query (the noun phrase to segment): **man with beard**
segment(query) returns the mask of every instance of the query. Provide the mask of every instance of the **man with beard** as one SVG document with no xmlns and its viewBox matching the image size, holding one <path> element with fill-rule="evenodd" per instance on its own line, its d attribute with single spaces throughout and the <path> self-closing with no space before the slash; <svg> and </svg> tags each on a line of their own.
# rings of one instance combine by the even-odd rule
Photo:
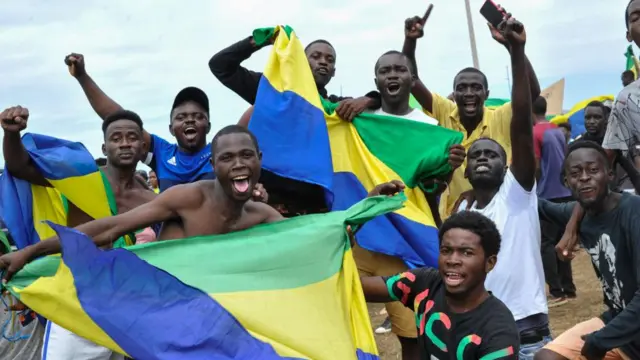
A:
<svg viewBox="0 0 640 360">
<path fill-rule="evenodd" d="M 396 51 L 388 51 L 377 60 L 374 69 L 376 86 L 381 96 L 382 101 L 381 108 L 371 113 L 379 115 L 396 117 L 437 125 L 437 121 L 431 118 L 419 110 L 414 109 L 409 106 L 409 100 L 413 79 L 413 69 L 410 61 L 403 53 Z M 416 337 L 414 314 L 397 301 L 385 304 L 386 309 L 391 323 L 391 330 L 397 335 L 402 347 L 403 360 L 418 359 L 420 353 Z M 390 276 L 409 269 L 402 259 L 383 254 L 370 251 L 355 244 L 353 254 L 360 274 L 364 276 Z M 453 169 L 459 167 L 464 160 L 464 148 L 459 145 L 453 145 L 450 150 L 450 163 Z M 430 204 L 432 213 L 437 219 L 437 203 L 434 194 L 426 194 Z M 425 182 L 437 180 L 428 178 Z"/>
<path fill-rule="evenodd" d="M 449 359 L 454 358 L 462 360 L 489 359 L 517 359 L 519 344 L 518 331 L 510 311 L 500 300 L 485 289 L 485 279 L 494 267 L 501 245 L 501 237 L 495 223 L 477 212 L 464 211 L 453 215 L 445 221 L 439 230 L 440 250 L 437 269 L 429 268 L 417 268 L 389 277 L 381 276 L 361 278 L 365 298 L 369 302 L 381 302 L 398 301 L 415 313 L 414 330 L 418 333 L 419 359 Z"/>
<path fill-rule="evenodd" d="M 177 94 L 171 109 L 169 127 L 170 133 L 177 139 L 177 144 L 171 143 L 156 135 L 150 134 L 143 130 L 142 139 L 145 145 L 140 159 L 154 170 L 157 175 L 160 191 L 164 191 L 174 185 L 188 183 L 203 179 L 213 179 L 213 171 L 210 164 L 210 148 L 206 142 L 206 135 L 210 132 L 209 107 L 208 96 L 201 90 L 194 87 L 187 87 Z M 64 58 L 70 73 L 78 82 L 81 86 L 94 111 L 104 120 L 106 116 L 122 109 L 120 105 L 106 95 L 86 72 L 84 58 L 81 54 L 73 53 Z"/>
<path fill-rule="evenodd" d="M 476 140 L 483 137 L 488 137 L 493 139 L 501 145 L 509 154 L 511 147 L 509 126 L 512 116 L 512 104 L 508 103 L 496 109 L 489 109 L 483 106 L 485 101 L 489 96 L 488 83 L 486 76 L 480 70 L 473 68 L 465 68 L 457 73 L 453 82 L 453 102 L 437 94 L 431 92 L 420 80 L 416 80 L 412 93 L 416 99 L 427 113 L 436 118 L 441 126 L 465 133 L 463 145 L 466 149 Z M 455 207 L 456 202 L 463 193 L 471 189 L 471 185 L 464 177 L 464 165 L 459 171 L 455 172 L 447 193 L 443 194 L 440 205 L 440 213 L 443 218 L 449 216 Z M 423 36 L 423 28 L 427 18 L 414 17 L 405 20 L 405 39 L 403 51 L 411 60 L 417 70 L 415 54 L 417 40 Z M 525 58 L 530 89 L 531 101 L 535 100 L 540 94 L 540 89 L 537 78 L 529 61 Z M 500 31 L 490 28 L 493 38 L 511 52 L 510 46 Z"/>
<path fill-rule="evenodd" d="M 563 178 L 577 202 L 557 204 L 540 199 L 539 204 L 540 217 L 564 227 L 569 220 L 575 207 L 579 203 L 586 213 L 579 229 L 579 240 L 590 256 L 596 273 L 602 284 L 605 303 L 608 309 L 600 317 L 585 321 L 566 331 L 536 354 L 535 359 L 546 360 L 574 359 L 579 357 L 589 359 L 640 359 L 640 350 L 638 313 L 640 313 L 640 288 L 637 283 L 640 278 L 640 246 L 638 242 L 640 235 L 640 198 L 626 193 L 619 193 L 610 191 L 610 183 L 614 176 L 607 154 L 597 143 L 589 141 L 579 141 L 571 144 L 563 166 Z"/>
<path fill-rule="evenodd" d="M 473 142 L 467 151 L 467 165 L 464 174 L 472 185 L 475 201 L 470 205 L 471 210 L 479 212 L 495 222 L 502 237 L 502 244 L 496 267 L 487 277 L 485 287 L 505 303 L 514 316 L 520 335 L 520 359 L 528 359 L 550 339 L 548 311 L 545 293 L 545 281 L 541 256 L 541 238 L 536 189 L 536 166 L 533 133 L 531 88 L 529 84 L 528 68 L 524 49 L 526 37 L 523 25 L 509 17 L 503 24 L 504 37 L 509 42 L 513 83 L 511 103 L 512 118 L 509 122 L 511 165 L 504 147 L 493 138 L 481 138 Z M 467 207 L 464 201 L 460 208 Z"/>
<path fill-rule="evenodd" d="M 156 196 L 135 178 L 136 168 L 145 144 L 144 140 L 142 122 L 138 115 L 130 111 L 121 110 L 105 117 L 102 127 L 104 136 L 103 152 L 107 159 L 107 165 L 101 169 L 113 190 L 118 214 L 123 214 L 152 200 Z M 17 106 L 3 111 L 0 115 L 4 132 L 3 146 L 6 168 L 14 176 L 36 185 L 51 187 L 51 185 L 35 166 L 21 141 L 20 132 L 26 128 L 29 115 L 28 109 Z M 50 322 L 47 325 L 43 350 L 43 358 L 57 360 L 78 359 L 117 359 L 122 357 L 105 348 L 88 341 Z M 93 219 L 69 201 L 67 225 L 71 227 L 82 226 L 91 223 Z M 134 228 L 100 245 L 109 248 L 119 237 L 155 224 L 151 223 L 147 225 Z M 6 256 L 25 253 L 38 246 L 41 242 Z"/>
</svg>

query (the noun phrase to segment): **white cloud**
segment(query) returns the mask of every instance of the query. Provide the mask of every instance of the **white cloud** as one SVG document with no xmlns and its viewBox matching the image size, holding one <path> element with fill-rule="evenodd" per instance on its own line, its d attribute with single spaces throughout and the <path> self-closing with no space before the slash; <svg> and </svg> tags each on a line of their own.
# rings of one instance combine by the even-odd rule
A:
<svg viewBox="0 0 640 360">
<path fill-rule="evenodd" d="M 173 97 L 182 87 L 194 85 L 203 88 L 210 97 L 214 130 L 236 121 L 248 105 L 217 81 L 209 71 L 207 61 L 215 52 L 249 35 L 254 28 L 282 24 L 292 25 L 304 42 L 323 37 L 335 44 L 338 54 L 337 75 L 329 87 L 336 94 L 342 89 L 345 95 L 361 95 L 372 89 L 373 65 L 379 55 L 390 49 L 401 49 L 404 18 L 424 12 L 425 2 L 401 0 L 327 0 L 319 3 L 306 0 L 239 1 L 203 0 L 160 2 L 149 0 L 127 1 L 59 1 L 54 4 L 33 0 L 0 4 L 0 107 L 22 104 L 31 110 L 30 131 L 84 142 L 94 155 L 99 156 L 102 137 L 99 118 L 93 113 L 79 86 L 69 75 L 63 63 L 64 56 L 72 51 L 85 54 L 88 71 L 105 92 L 125 107 L 139 113 L 150 131 L 169 138 L 168 128 L 169 112 Z M 539 76 L 550 80 L 574 74 L 588 74 L 621 68 L 625 46 L 623 16 L 626 0 L 609 1 L 606 5 L 597 0 L 547 0 L 527 1 L 501 0 L 502 4 L 524 23 L 528 31 L 527 52 Z M 434 0 L 435 7 L 418 48 L 420 72 L 430 88 L 441 93 L 450 92 L 453 76 L 459 69 L 471 65 L 464 1 Z M 482 0 L 472 0 L 473 16 L 481 68 L 488 76 L 492 89 L 504 93 L 508 53 L 492 40 L 478 11 Z M 263 49 L 244 64 L 251 69 L 262 70 L 269 49 Z"/>
</svg>

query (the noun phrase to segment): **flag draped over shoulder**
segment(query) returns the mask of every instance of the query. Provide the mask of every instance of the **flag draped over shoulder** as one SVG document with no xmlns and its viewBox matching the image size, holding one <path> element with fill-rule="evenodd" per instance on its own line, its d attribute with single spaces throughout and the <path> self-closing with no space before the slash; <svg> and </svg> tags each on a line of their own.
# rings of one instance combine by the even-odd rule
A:
<svg viewBox="0 0 640 360">
<path fill-rule="evenodd" d="M 571 125 L 571 138 L 574 138 L 586 132 L 584 124 L 584 111 L 587 105 L 592 101 L 601 101 L 599 102 L 614 101 L 614 95 L 604 95 L 590 98 L 582 101 L 573 106 L 570 111 L 565 114 L 556 116 L 551 119 L 550 122 L 555 124 L 568 123 Z"/>
<path fill-rule="evenodd" d="M 85 235 L 69 228 L 53 225 L 61 239 L 62 257 L 50 256 L 35 261 L 16 274 L 7 285 L 12 294 L 28 306 L 54 322 L 87 339 L 136 359 L 255 359 L 265 360 L 282 358 L 376 360 L 378 355 L 359 278 L 345 229 L 346 224 L 357 227 L 374 217 L 400 208 L 407 198 L 403 194 L 391 198 L 380 196 L 366 199 L 344 211 L 298 217 L 229 234 L 152 243 L 105 251 L 97 249 Z"/>
<path fill-rule="evenodd" d="M 18 248 L 23 248 L 54 235 L 53 231 L 44 221 L 49 221 L 63 225 L 67 225 L 68 205 L 69 201 L 85 213 L 95 219 L 106 217 L 117 213 L 115 199 L 108 182 L 97 166 L 92 156 L 83 144 L 38 134 L 26 133 L 21 140 L 35 166 L 52 187 L 38 186 L 14 177 L 6 168 L 0 181 L 2 182 L 0 198 L 3 218 Z M 127 245 L 133 243 L 130 235 L 113 244 L 117 246 Z"/>
<path fill-rule="evenodd" d="M 284 177 L 322 186 L 325 190 L 327 204 L 331 210 L 343 210 L 365 197 L 376 185 L 393 180 L 402 180 L 406 185 L 405 193 L 408 199 L 405 207 L 368 223 L 358 234 L 358 244 L 364 248 L 402 258 L 410 266 L 437 266 L 438 244 L 436 227 L 424 193 L 419 187 L 420 180 L 445 174 L 452 170 L 447 162 L 449 146 L 462 141 L 462 133 L 439 127 L 395 117 L 361 114 L 351 123 L 342 120 L 333 111 L 337 104 L 329 103 L 320 97 L 301 43 L 291 27 L 283 26 L 274 29 L 262 29 L 254 31 L 254 40 L 258 43 L 265 41 L 277 31 L 272 51 L 260 83 L 249 128 L 257 137 L 263 153 L 263 169 Z"/>
</svg>

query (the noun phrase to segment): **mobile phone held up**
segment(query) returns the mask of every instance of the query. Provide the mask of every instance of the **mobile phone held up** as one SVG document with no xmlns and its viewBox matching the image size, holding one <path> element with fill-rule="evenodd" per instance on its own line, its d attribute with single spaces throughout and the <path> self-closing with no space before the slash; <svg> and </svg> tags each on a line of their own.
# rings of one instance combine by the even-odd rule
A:
<svg viewBox="0 0 640 360">
<path fill-rule="evenodd" d="M 498 25 L 502 22 L 506 13 L 504 9 L 500 7 L 491 0 L 486 0 L 480 10 L 481 15 L 495 28 L 498 29 Z"/>
</svg>

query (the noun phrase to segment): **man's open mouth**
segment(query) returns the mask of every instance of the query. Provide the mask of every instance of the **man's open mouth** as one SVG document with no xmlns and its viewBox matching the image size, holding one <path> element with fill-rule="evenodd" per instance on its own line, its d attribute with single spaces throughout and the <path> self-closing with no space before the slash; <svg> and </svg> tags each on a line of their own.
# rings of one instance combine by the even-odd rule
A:
<svg viewBox="0 0 640 360">
<path fill-rule="evenodd" d="M 250 189 L 250 185 L 249 176 L 247 175 L 239 175 L 241 176 L 236 176 L 231 179 L 231 182 L 232 186 L 236 192 L 242 194 L 248 192 Z"/>
<path fill-rule="evenodd" d="M 399 92 L 401 87 L 399 83 L 397 82 L 389 82 L 387 85 L 387 93 L 390 95 L 397 95 Z"/>
<path fill-rule="evenodd" d="M 184 134 L 186 139 L 188 140 L 192 140 L 195 139 L 198 133 L 196 128 L 194 127 L 188 127 L 184 129 L 183 134 Z"/>
</svg>

